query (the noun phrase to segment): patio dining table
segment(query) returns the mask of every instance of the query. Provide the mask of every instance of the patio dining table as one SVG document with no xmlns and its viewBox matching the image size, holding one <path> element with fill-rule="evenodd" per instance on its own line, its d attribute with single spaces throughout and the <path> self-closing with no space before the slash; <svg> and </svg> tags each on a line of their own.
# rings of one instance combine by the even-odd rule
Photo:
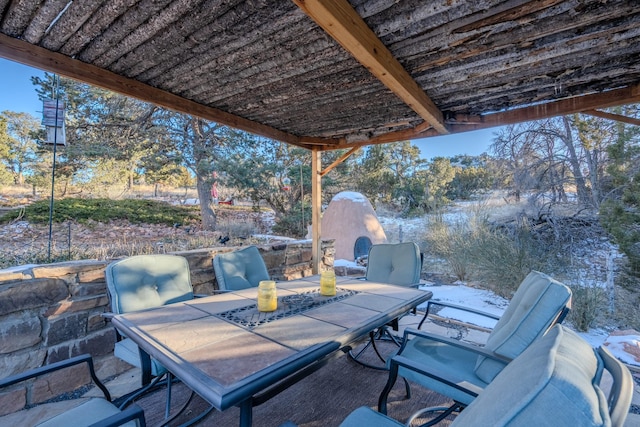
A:
<svg viewBox="0 0 640 427">
<path fill-rule="evenodd" d="M 133 340 L 142 350 L 161 363 L 187 386 L 220 411 L 236 406 L 240 406 L 240 426 L 252 425 L 252 408 L 262 403 L 322 366 L 332 357 L 338 355 L 350 345 L 368 336 L 369 332 L 384 325 L 431 298 L 431 292 L 408 287 L 385 284 L 346 277 L 337 277 L 336 296 L 322 296 L 319 292 L 319 275 L 277 283 L 278 308 L 271 312 L 258 312 L 257 307 L 257 289 L 253 288 L 219 294 L 138 312 L 116 315 L 111 321 L 121 333 Z"/>
</svg>

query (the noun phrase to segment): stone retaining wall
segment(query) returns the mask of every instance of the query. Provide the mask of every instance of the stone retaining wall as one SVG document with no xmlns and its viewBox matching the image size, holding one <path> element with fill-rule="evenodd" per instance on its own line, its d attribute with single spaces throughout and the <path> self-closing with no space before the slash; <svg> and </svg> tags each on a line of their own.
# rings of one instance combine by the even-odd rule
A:
<svg viewBox="0 0 640 427">
<path fill-rule="evenodd" d="M 104 275 L 105 268 L 110 261 L 76 261 L 42 265 L 26 265 L 0 271 L 0 378 L 85 353 L 90 353 L 94 358 L 99 378 L 107 378 L 128 370 L 130 366 L 112 356 L 116 336 L 113 328 L 101 315 L 110 310 Z M 312 254 L 311 241 L 293 241 L 289 242 L 258 246 L 271 276 L 276 280 L 288 280 L 312 275 Z M 41 402 L 51 398 L 48 381 L 56 381 L 56 391 L 71 391 L 88 382 L 87 375 L 78 373 L 39 381 L 0 393 L 0 416 L 12 412 L 25 406 Z M 194 292 L 200 294 L 211 294 L 213 290 L 218 288 L 213 270 L 212 261 L 216 254 L 239 249 L 222 247 L 173 253 L 186 257 L 189 263 Z M 333 266 L 334 255 L 333 239 L 322 243 L 321 269 Z"/>
</svg>

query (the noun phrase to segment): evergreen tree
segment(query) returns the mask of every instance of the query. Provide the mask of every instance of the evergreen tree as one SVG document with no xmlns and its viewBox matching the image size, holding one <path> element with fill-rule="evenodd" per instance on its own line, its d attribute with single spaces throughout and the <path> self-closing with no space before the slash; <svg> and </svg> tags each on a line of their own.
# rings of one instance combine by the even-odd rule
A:
<svg viewBox="0 0 640 427">
<path fill-rule="evenodd" d="M 0 114 L 0 167 L 0 186 L 4 185 L 8 185 L 14 182 L 8 162 L 6 160 L 10 158 L 10 138 L 8 131 L 7 119 Z"/>
<path fill-rule="evenodd" d="M 25 185 L 25 173 L 30 173 L 33 167 L 38 163 L 37 140 L 40 130 L 40 124 L 36 118 L 29 114 L 9 111 L 3 111 L 0 115 L 0 161 L 11 174 L 16 185 Z"/>
<path fill-rule="evenodd" d="M 636 126 L 630 126 L 617 122 L 615 126 L 617 138 L 613 144 L 608 147 L 609 163 L 607 170 L 609 176 L 602 188 L 607 190 L 606 198 L 600 207 L 600 220 L 604 227 L 611 233 L 623 252 L 628 256 L 633 273 L 640 276 L 640 129 Z M 621 114 L 631 117 L 640 117 L 638 106 L 629 106 L 614 109 L 615 113 Z"/>
<path fill-rule="evenodd" d="M 354 179 L 356 184 L 356 188 L 366 196 L 375 207 L 379 203 L 394 204 L 407 212 L 422 205 L 425 193 L 424 188 L 425 179 L 424 170 L 425 160 L 420 158 L 420 150 L 408 141 L 395 143 L 374 145 L 367 148 L 361 158 L 356 161 Z"/>
<path fill-rule="evenodd" d="M 220 168 L 219 160 L 224 147 L 244 141 L 247 136 L 244 132 L 188 115 L 162 110 L 155 117 L 156 126 L 165 128 L 167 133 L 161 144 L 162 158 L 167 159 L 173 159 L 186 167 L 195 178 L 200 205 L 202 224 L 205 229 L 215 230 L 217 226 L 217 218 L 213 205 L 212 191 L 214 183 L 217 179 L 213 173 L 219 174 Z"/>
<path fill-rule="evenodd" d="M 447 197 L 451 182 L 455 179 L 456 170 L 448 158 L 442 157 L 435 157 L 429 164 L 427 169 L 426 196 L 425 200 L 427 210 L 431 210 L 440 208 L 444 206 L 450 201 Z"/>
</svg>

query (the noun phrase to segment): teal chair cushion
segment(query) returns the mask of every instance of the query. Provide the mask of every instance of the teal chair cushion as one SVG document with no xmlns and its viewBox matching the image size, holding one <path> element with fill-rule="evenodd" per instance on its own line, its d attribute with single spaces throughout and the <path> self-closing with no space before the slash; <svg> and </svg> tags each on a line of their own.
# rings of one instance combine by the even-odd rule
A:
<svg viewBox="0 0 640 427">
<path fill-rule="evenodd" d="M 109 264 L 105 271 L 106 280 L 111 299 L 112 311 L 116 313 L 124 313 L 157 307 L 167 304 L 194 299 L 189 268 L 187 260 L 183 257 L 172 255 L 158 254 L 156 255 L 142 255 L 129 257 Z"/>
<path fill-rule="evenodd" d="M 85 427 L 90 426 L 109 417 L 120 413 L 120 411 L 116 406 L 104 399 L 95 398 L 86 401 L 70 410 L 60 414 L 41 423 L 37 424 L 37 427 L 67 427 L 71 426 L 78 427 Z M 125 427 L 134 427 L 139 425 L 136 421 L 131 421 L 122 425 Z"/>
<path fill-rule="evenodd" d="M 402 356 L 426 364 L 430 372 L 445 373 L 446 380 L 461 385 L 466 389 L 481 390 L 488 385 L 475 375 L 474 369 L 478 354 L 448 344 L 433 340 L 416 338 L 409 341 L 402 352 Z M 455 401 L 466 405 L 472 402 L 476 396 L 451 386 L 439 379 L 435 379 L 400 366 L 398 374 L 402 377 L 420 384 L 424 387 L 451 398 Z"/>
<path fill-rule="evenodd" d="M 395 420 L 369 408 L 370 407 L 359 407 L 348 415 L 338 427 L 395 427 L 404 426 L 404 425 Z"/>
<path fill-rule="evenodd" d="M 213 265 L 216 279 L 220 290 L 239 290 L 258 286 L 260 281 L 266 280 L 270 279 L 266 266 L 256 246 L 249 246 L 232 252 L 217 254 L 213 259 Z"/>
<path fill-rule="evenodd" d="M 467 408 L 463 410 L 451 425 L 453 427 L 474 425 L 524 427 L 545 425 L 564 426 L 611 426 L 606 397 L 598 385 L 602 371 L 602 365 L 599 358 L 589 344 L 572 331 L 560 325 L 556 325 L 544 336 L 538 339 L 516 359 L 507 366 Z"/>
<path fill-rule="evenodd" d="M 420 250 L 417 244 L 413 242 L 407 242 L 395 244 L 379 244 L 371 246 L 369 252 L 367 269 L 366 274 L 366 280 L 405 286 L 414 285 L 419 283 L 422 264 Z"/>
<path fill-rule="evenodd" d="M 571 291 L 568 287 L 545 274 L 533 270 L 519 286 L 504 313 L 494 327 L 486 342 L 485 348 L 505 357 L 512 359 L 516 357 L 536 339 L 544 334 L 557 319 L 563 308 L 570 306 L 571 296 Z M 475 374 L 486 383 L 490 383 L 503 368 L 505 364 L 479 355 L 475 369 Z"/>
</svg>

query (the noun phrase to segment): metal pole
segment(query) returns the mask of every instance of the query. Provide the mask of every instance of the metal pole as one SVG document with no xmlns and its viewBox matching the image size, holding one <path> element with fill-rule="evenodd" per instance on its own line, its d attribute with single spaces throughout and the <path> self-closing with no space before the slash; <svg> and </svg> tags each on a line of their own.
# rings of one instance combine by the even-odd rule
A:
<svg viewBox="0 0 640 427">
<path fill-rule="evenodd" d="M 304 197 L 303 180 L 302 165 L 302 161 L 300 164 L 300 181 L 301 197 L 300 202 L 301 200 L 301 221 L 302 229 L 301 231 L 303 238 L 306 236 L 305 230 L 304 213 Z"/>
<path fill-rule="evenodd" d="M 49 224 L 48 249 L 48 261 L 51 262 L 52 229 L 52 225 L 54 205 L 54 193 L 55 175 L 56 159 L 57 137 L 57 133 L 59 101 L 59 76 L 54 74 L 54 85 L 56 104 L 54 133 L 53 160 L 52 168 L 51 189 L 50 201 Z"/>
</svg>

